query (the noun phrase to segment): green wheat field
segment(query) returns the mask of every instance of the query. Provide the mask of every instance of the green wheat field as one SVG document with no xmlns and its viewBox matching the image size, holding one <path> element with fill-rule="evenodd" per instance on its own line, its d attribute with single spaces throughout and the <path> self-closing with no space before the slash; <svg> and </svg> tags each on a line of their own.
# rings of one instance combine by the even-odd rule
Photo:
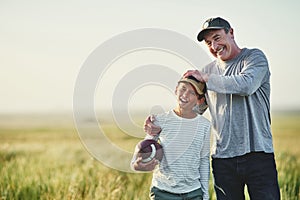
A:
<svg viewBox="0 0 300 200">
<path fill-rule="evenodd" d="M 141 200 L 148 199 L 149 190 L 151 179 L 151 173 L 128 173 L 115 170 L 105 166 L 90 155 L 80 140 L 71 115 L 61 116 L 50 115 L 0 115 L 0 200 L 12 199 L 29 200 L 42 199 L 71 200 L 75 199 L 98 200 Z M 296 200 L 300 199 L 300 169 L 299 165 L 300 161 L 300 113 L 272 113 L 272 127 L 281 195 L 283 200 Z M 129 151 L 133 151 L 135 144 L 141 139 L 118 133 L 121 131 L 113 124 L 107 123 L 105 127 L 106 131 L 113 142 L 119 146 Z M 211 199 L 215 199 L 215 195 L 213 189 L 213 183 L 211 177 L 210 186 Z"/>
</svg>

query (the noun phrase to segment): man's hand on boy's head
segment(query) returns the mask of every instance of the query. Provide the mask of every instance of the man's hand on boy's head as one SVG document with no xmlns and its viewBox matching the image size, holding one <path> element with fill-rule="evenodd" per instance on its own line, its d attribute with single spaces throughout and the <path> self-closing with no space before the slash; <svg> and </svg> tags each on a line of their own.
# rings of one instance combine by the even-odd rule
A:
<svg viewBox="0 0 300 200">
<path fill-rule="evenodd" d="M 145 163 L 142 162 L 142 157 L 138 157 L 134 163 L 133 166 L 134 169 L 138 171 L 151 171 L 155 169 L 155 167 L 159 162 L 158 160 L 154 159 L 149 162 Z"/>
<path fill-rule="evenodd" d="M 145 120 L 144 127 L 144 131 L 148 134 L 154 136 L 158 135 L 161 131 L 161 127 L 154 124 L 153 122 L 155 121 L 155 117 L 152 115 L 151 115 Z"/>
<path fill-rule="evenodd" d="M 209 75 L 205 73 L 201 72 L 198 70 L 188 70 L 188 71 L 184 73 L 183 77 L 193 76 L 195 78 L 199 81 L 201 82 L 205 82 L 204 83 L 208 81 L 208 79 Z"/>
</svg>

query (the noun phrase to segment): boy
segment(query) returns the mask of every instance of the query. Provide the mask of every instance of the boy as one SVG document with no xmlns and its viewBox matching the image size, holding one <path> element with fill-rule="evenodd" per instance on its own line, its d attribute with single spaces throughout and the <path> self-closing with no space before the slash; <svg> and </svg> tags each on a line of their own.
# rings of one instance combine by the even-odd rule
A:
<svg viewBox="0 0 300 200">
<path fill-rule="evenodd" d="M 210 162 L 209 158 L 210 154 L 210 122 L 205 118 L 197 113 L 193 110 L 196 105 L 202 104 L 205 100 L 206 85 L 200 82 L 192 76 L 184 78 L 180 79 L 175 91 L 177 102 L 176 107 L 172 110 L 155 116 L 156 120 L 155 123 L 161 127 L 161 131 L 159 135 L 153 138 L 159 139 L 164 151 L 164 156 L 161 162 L 155 159 L 147 163 L 143 163 L 141 157 L 137 157 L 137 148 L 133 157 L 131 165 L 134 170 L 143 171 L 153 171 L 152 183 L 150 193 L 151 200 L 162 199 L 166 200 L 183 199 L 209 199 L 208 186 L 209 188 Z M 148 139 L 152 137 L 149 134 L 145 137 Z"/>
</svg>

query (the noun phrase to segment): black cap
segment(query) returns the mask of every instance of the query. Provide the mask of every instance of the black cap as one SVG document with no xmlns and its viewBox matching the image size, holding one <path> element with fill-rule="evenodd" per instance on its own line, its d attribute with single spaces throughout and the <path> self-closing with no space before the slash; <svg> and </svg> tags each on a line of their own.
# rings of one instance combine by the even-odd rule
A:
<svg viewBox="0 0 300 200">
<path fill-rule="evenodd" d="M 229 30 L 231 27 L 228 21 L 219 17 L 215 17 L 217 18 L 211 18 L 205 21 L 202 27 L 202 29 L 199 33 L 197 37 L 198 41 L 200 41 L 201 42 L 204 38 L 204 36 L 207 30 L 214 30 L 221 29 L 225 29 Z"/>
</svg>

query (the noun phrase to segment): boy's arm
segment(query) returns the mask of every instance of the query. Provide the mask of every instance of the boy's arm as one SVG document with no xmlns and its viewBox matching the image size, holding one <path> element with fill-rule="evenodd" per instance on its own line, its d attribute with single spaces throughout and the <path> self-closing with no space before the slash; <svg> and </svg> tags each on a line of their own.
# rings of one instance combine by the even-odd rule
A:
<svg viewBox="0 0 300 200">
<path fill-rule="evenodd" d="M 133 157 L 130 165 L 132 170 L 137 171 L 152 171 L 154 170 L 156 166 L 159 162 L 158 160 L 154 159 L 149 162 L 145 163 L 142 162 L 142 157 L 138 157 L 138 152 L 139 150 L 137 145 L 136 145 Z M 145 139 L 157 139 L 158 136 L 152 136 L 147 134 L 145 137 Z"/>
<path fill-rule="evenodd" d="M 200 181 L 202 190 L 204 193 L 203 198 L 204 200 L 208 200 L 209 198 L 209 189 L 210 171 L 210 127 L 209 125 L 208 129 L 205 134 L 204 142 L 203 146 L 201 150 L 200 165 L 200 170 L 199 168 L 200 174 Z"/>
<path fill-rule="evenodd" d="M 142 157 L 138 157 L 132 164 L 132 169 L 136 171 L 152 171 L 154 170 L 156 166 L 159 162 L 158 160 L 154 159 L 149 162 L 145 163 L 142 162 Z"/>
</svg>

